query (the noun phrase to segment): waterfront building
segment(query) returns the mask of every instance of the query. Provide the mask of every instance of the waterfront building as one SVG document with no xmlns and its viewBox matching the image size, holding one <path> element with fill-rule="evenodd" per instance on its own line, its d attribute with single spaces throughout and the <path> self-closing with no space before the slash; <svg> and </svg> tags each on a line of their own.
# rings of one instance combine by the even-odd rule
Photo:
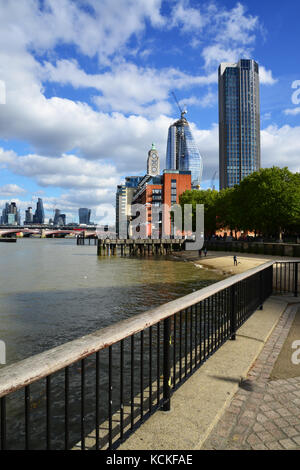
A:
<svg viewBox="0 0 300 470">
<path fill-rule="evenodd" d="M 33 217 L 33 223 L 40 224 L 44 224 L 45 217 L 44 213 L 43 202 L 41 198 L 38 198 L 37 205 L 35 213 Z"/>
<path fill-rule="evenodd" d="M 169 127 L 168 134 L 166 158 L 166 169 L 170 170 L 189 171 L 191 172 L 192 186 L 193 189 L 200 189 L 200 187 L 203 169 L 203 163 L 201 155 L 192 134 L 190 126 L 186 118 L 185 117 L 186 111 L 181 111 L 181 118 Z"/>
<path fill-rule="evenodd" d="M 259 87 L 259 65 L 253 60 L 246 60 L 242 59 L 237 63 L 221 63 L 219 67 L 219 157 L 220 189 L 232 187 L 253 172 L 259 170 L 261 163 L 260 136 L 260 110 Z"/>
<path fill-rule="evenodd" d="M 91 210 L 87 208 L 80 208 L 79 211 L 79 224 L 89 225 L 90 224 Z"/>
<path fill-rule="evenodd" d="M 192 188 L 191 171 L 169 170 L 164 170 L 162 175 L 155 176 L 147 175 L 142 179 L 132 199 L 132 204 L 143 204 L 146 208 L 146 222 L 147 226 L 145 231 L 148 237 L 152 237 L 154 230 L 161 238 L 162 232 L 162 216 L 161 212 L 159 221 L 154 221 L 153 212 L 152 207 L 161 207 L 163 203 L 170 207 L 175 204 L 179 204 L 179 197 L 187 190 L 191 190 Z M 171 234 L 171 226 L 169 227 L 164 227 L 165 234 Z"/>
<path fill-rule="evenodd" d="M 16 203 L 14 202 L 8 203 L 8 201 L 5 205 L 5 207 L 2 212 L 2 215 L 0 219 L 0 223 L 4 225 L 20 225 L 20 212 L 18 211 Z"/>
<path fill-rule="evenodd" d="M 122 233 L 127 233 L 127 228 L 130 220 L 131 214 L 131 209 L 132 199 L 140 181 L 144 178 L 140 176 L 127 176 L 125 179 L 125 183 L 117 186 L 116 199 L 116 233 L 118 238 Z"/>
</svg>

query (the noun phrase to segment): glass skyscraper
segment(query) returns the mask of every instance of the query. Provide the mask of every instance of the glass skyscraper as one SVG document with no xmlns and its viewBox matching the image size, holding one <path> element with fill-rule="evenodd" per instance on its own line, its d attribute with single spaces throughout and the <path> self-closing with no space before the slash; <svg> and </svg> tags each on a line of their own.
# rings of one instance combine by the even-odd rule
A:
<svg viewBox="0 0 300 470">
<path fill-rule="evenodd" d="M 259 65 L 253 60 L 246 60 L 242 59 L 237 63 L 233 64 L 225 63 L 221 63 L 219 67 L 219 157 L 220 179 L 220 189 L 231 187 L 239 183 L 243 178 L 260 169 L 261 160 L 260 143 L 260 110 L 259 87 Z"/>
<path fill-rule="evenodd" d="M 181 119 L 177 121 L 169 127 L 168 135 L 166 159 L 166 170 L 174 170 L 191 171 L 192 183 L 192 189 L 199 189 L 200 187 L 203 169 L 203 165 L 202 158 L 195 142 L 188 122 L 184 116 L 185 112 L 184 110 L 181 114 Z"/>
<path fill-rule="evenodd" d="M 35 213 L 33 217 L 33 223 L 42 224 L 44 224 L 45 215 L 44 214 L 43 202 L 41 198 L 38 198 L 37 205 Z"/>
<path fill-rule="evenodd" d="M 90 224 L 91 210 L 87 208 L 80 208 L 79 211 L 79 224 L 83 224 L 88 225 Z"/>
</svg>

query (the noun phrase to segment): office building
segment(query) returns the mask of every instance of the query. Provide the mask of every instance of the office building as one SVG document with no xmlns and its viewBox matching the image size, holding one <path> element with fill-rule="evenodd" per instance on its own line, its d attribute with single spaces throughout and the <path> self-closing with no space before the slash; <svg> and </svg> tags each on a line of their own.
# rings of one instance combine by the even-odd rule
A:
<svg viewBox="0 0 300 470">
<path fill-rule="evenodd" d="M 2 212 L 2 215 L 0 219 L 0 223 L 4 225 L 20 225 L 20 213 L 17 208 L 17 206 L 15 202 L 10 202 L 12 203 L 6 203 L 4 208 Z"/>
<path fill-rule="evenodd" d="M 91 210 L 87 208 L 80 208 L 79 211 L 79 224 L 88 225 L 90 224 Z"/>
<path fill-rule="evenodd" d="M 116 231 L 117 237 L 126 232 L 127 234 L 127 228 L 130 220 L 131 214 L 131 209 L 132 199 L 140 181 L 144 178 L 140 176 L 129 176 L 125 178 L 125 184 L 117 186 L 116 199 Z"/>
<path fill-rule="evenodd" d="M 25 218 L 24 225 L 29 225 L 33 223 L 33 216 L 32 207 L 28 207 L 28 208 L 25 212 Z"/>
<path fill-rule="evenodd" d="M 182 111 L 181 114 L 181 119 L 177 121 L 169 127 L 168 134 L 166 160 L 166 169 L 170 170 L 189 171 L 191 172 L 192 184 L 192 189 L 200 189 L 200 187 L 203 169 L 203 162 L 198 148 L 194 139 L 188 122 L 185 117 L 186 111 Z"/>
<path fill-rule="evenodd" d="M 61 213 L 62 212 L 58 209 L 56 209 L 54 215 L 53 225 L 56 226 L 65 226 L 66 224 L 66 215 Z"/>
<path fill-rule="evenodd" d="M 219 68 L 219 157 L 220 189 L 232 187 L 253 172 L 259 170 L 261 163 L 260 138 L 260 110 L 259 87 L 259 65 L 253 60 L 246 60 L 242 59 L 237 63 L 221 63 Z"/>
<path fill-rule="evenodd" d="M 44 224 L 45 217 L 44 214 L 43 202 L 41 198 L 38 198 L 37 205 L 35 213 L 33 217 L 33 223 L 40 224 Z"/>
</svg>

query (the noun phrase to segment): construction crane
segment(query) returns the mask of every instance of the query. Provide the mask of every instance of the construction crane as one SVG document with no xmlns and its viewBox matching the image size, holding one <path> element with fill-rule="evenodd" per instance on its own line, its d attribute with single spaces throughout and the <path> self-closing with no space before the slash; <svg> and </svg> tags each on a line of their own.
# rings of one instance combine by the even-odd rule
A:
<svg viewBox="0 0 300 470">
<path fill-rule="evenodd" d="M 210 186 L 212 190 L 215 190 L 215 187 L 214 182 L 217 174 L 217 170 L 216 170 L 213 175 L 213 176 L 211 180 L 211 184 Z"/>
<path fill-rule="evenodd" d="M 181 114 L 181 118 L 183 118 L 186 113 L 187 115 L 187 111 L 185 107 L 184 107 L 183 111 L 174 92 L 172 90 L 171 94 L 172 94 L 175 101 L 178 107 Z"/>
</svg>

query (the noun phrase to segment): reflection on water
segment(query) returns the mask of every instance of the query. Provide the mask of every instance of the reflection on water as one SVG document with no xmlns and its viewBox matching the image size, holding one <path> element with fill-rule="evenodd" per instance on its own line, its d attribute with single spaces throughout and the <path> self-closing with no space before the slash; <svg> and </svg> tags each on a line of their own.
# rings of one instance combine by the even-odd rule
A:
<svg viewBox="0 0 300 470">
<path fill-rule="evenodd" d="M 156 306 L 192 292 L 220 279 L 220 276 L 212 272 L 202 270 L 187 262 L 177 261 L 171 258 L 122 258 L 118 257 L 106 258 L 96 257 L 96 246 L 77 246 L 74 240 L 34 239 L 21 239 L 15 244 L 0 244 L 0 339 L 6 342 L 8 364 L 61 344 Z"/>
</svg>

